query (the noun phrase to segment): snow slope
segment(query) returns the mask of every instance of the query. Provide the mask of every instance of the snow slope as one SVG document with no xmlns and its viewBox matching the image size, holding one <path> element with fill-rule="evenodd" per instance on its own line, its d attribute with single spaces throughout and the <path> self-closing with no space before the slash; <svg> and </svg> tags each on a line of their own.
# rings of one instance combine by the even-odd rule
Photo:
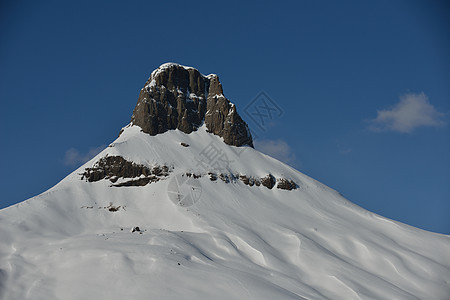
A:
<svg viewBox="0 0 450 300">
<path fill-rule="evenodd" d="M 49 190 L 33 198 L 0 211 L 0 299 L 260 299 L 450 299 L 450 236 L 431 233 L 387 219 L 356 206 L 331 189 L 286 165 L 251 148 L 228 146 L 218 137 L 206 132 L 204 127 L 190 134 L 174 130 L 154 136 L 145 135 L 135 126 L 128 126 L 118 139 L 94 158 Z M 87 182 L 78 175 L 105 155 L 119 155 L 134 162 L 150 166 L 166 164 L 172 172 L 167 179 L 137 187 L 111 187 L 110 181 Z M 291 191 L 261 186 L 249 186 L 231 176 L 238 174 L 262 178 L 268 174 L 293 180 L 299 188 Z M 212 147 L 228 159 L 222 171 L 230 175 L 230 183 L 221 180 L 211 181 L 207 173 L 216 170 L 201 159 L 206 150 Z M 170 199 L 177 182 L 181 193 L 190 193 L 189 188 L 195 187 L 196 193 L 191 195 L 193 205 L 177 205 Z M 180 179 L 186 172 L 203 175 L 182 191 Z M 141 232 L 130 232 L 134 226 L 139 226 Z M 119 207 L 116 212 L 108 208 Z M 190 147 L 180 146 L 181 141 Z"/>
</svg>

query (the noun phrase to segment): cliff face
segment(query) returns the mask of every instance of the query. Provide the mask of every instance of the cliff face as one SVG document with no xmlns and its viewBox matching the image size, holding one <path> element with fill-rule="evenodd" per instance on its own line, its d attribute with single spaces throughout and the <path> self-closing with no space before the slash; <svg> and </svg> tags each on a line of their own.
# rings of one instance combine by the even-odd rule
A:
<svg viewBox="0 0 450 300">
<path fill-rule="evenodd" d="M 153 72 L 143 88 L 140 92 L 137 104 L 133 112 L 131 123 L 140 126 L 144 132 L 154 135 L 173 129 L 178 129 L 186 133 L 191 133 L 201 126 L 203 122 L 211 133 L 221 136 L 226 144 L 237 146 L 248 145 L 253 147 L 252 138 L 247 125 L 238 114 L 236 108 L 223 94 L 222 86 L 217 75 L 213 74 L 206 76 L 202 75 L 199 71 L 193 68 L 170 63 L 161 66 Z"/>
</svg>

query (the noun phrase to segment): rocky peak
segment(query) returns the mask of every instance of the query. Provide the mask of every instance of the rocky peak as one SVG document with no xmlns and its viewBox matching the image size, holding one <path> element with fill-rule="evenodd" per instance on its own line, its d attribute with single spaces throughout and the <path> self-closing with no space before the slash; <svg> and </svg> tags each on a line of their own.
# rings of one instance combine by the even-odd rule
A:
<svg viewBox="0 0 450 300">
<path fill-rule="evenodd" d="M 138 100 L 131 119 L 132 124 L 140 126 L 143 132 L 154 135 L 173 129 L 178 129 L 186 133 L 190 133 L 197 130 L 204 122 L 208 130 L 212 133 L 222 137 L 226 144 L 237 146 L 248 145 L 253 147 L 252 138 L 247 125 L 238 114 L 236 108 L 223 94 L 222 86 L 217 75 L 213 74 L 204 76 L 195 68 L 187 67 L 172 63 L 162 65 L 154 71 L 140 92 Z"/>
</svg>

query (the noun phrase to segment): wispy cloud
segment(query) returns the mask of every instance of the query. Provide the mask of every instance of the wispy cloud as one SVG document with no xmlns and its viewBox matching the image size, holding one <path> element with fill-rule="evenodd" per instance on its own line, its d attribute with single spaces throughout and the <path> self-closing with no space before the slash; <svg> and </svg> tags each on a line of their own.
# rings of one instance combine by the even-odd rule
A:
<svg viewBox="0 0 450 300">
<path fill-rule="evenodd" d="M 428 97 L 423 93 L 418 94 L 407 94 L 400 97 L 400 101 L 390 109 L 382 110 L 377 111 L 377 117 L 369 121 L 371 125 L 370 125 L 369 129 L 376 132 L 385 131 L 393 131 L 403 133 L 408 133 L 419 127 L 423 127 L 428 126 L 437 127 L 445 125 L 443 118 L 445 114 L 436 110 L 433 105 L 429 102 Z"/>
<path fill-rule="evenodd" d="M 336 145 L 339 153 L 345 155 L 350 153 L 354 150 L 353 149 L 347 146 L 346 146 L 340 142 L 338 141 L 336 141 Z"/>
<path fill-rule="evenodd" d="M 94 147 L 90 148 L 88 152 L 84 153 L 81 152 L 74 148 L 71 148 L 66 151 L 64 158 L 64 164 L 71 167 L 78 166 L 85 163 L 86 162 L 92 158 L 100 152 L 107 146 L 103 145 L 100 145 L 102 146 Z"/>
<path fill-rule="evenodd" d="M 288 144 L 284 141 L 280 139 L 274 140 L 270 140 L 266 139 L 264 140 L 255 140 L 254 143 L 255 148 L 261 152 L 273 157 L 287 164 L 294 165 L 298 163 L 294 152 Z"/>
</svg>

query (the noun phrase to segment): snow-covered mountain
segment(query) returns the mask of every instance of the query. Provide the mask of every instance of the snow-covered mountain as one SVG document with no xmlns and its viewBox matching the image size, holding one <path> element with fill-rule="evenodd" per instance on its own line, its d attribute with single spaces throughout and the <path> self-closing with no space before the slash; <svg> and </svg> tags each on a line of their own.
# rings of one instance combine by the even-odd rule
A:
<svg viewBox="0 0 450 300">
<path fill-rule="evenodd" d="M 130 124 L 123 129 L 119 137 L 100 153 L 49 190 L 33 198 L 0 211 L 0 299 L 314 299 L 450 299 L 450 236 L 425 231 L 379 216 L 353 204 L 337 192 L 275 159 L 253 149 L 251 135 L 236 109 L 224 96 L 218 77 L 214 75 L 203 76 L 196 69 L 166 63 L 153 72 L 141 93 Z"/>
</svg>

